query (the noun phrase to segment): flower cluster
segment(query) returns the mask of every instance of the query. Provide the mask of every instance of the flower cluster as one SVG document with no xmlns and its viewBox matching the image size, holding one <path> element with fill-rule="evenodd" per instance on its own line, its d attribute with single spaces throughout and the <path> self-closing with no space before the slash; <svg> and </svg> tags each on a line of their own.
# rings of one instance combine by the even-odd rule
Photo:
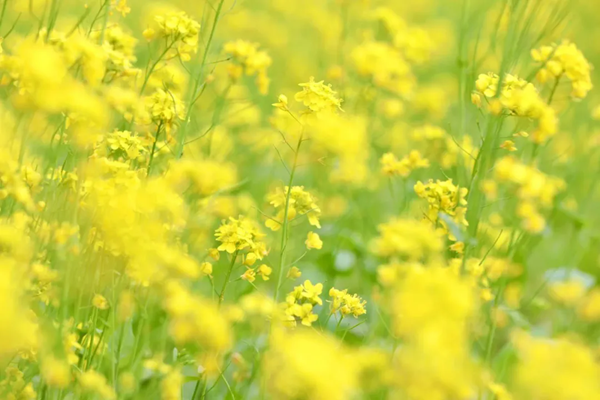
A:
<svg viewBox="0 0 600 400">
<path fill-rule="evenodd" d="M 120 131 L 116 130 L 111 133 L 107 134 L 103 141 L 98 143 L 96 148 L 94 154 L 97 157 L 107 156 L 113 159 L 118 160 L 128 159 L 129 160 L 139 160 L 143 159 L 145 154 L 149 152 L 147 143 L 145 143 L 143 139 L 129 131 Z"/>
<path fill-rule="evenodd" d="M 146 106 L 151 119 L 155 124 L 160 125 L 170 126 L 185 118 L 185 108 L 183 103 L 175 93 L 158 88 L 151 96 L 146 97 Z"/>
<path fill-rule="evenodd" d="M 331 85 L 326 85 L 323 81 L 315 82 L 314 77 L 310 77 L 309 82 L 298 84 L 302 87 L 302 91 L 296 93 L 294 97 L 295 100 L 302 103 L 307 108 L 306 112 L 318 114 L 321 113 L 334 113 L 339 110 L 341 110 L 341 105 L 342 101 L 336 92 L 332 89 Z"/>
<path fill-rule="evenodd" d="M 454 185 L 451 179 L 444 181 L 437 180 L 435 183 L 432 179 L 426 185 L 419 181 L 414 186 L 415 193 L 421 198 L 426 199 L 428 203 L 428 209 L 425 215 L 425 219 L 429 221 L 436 227 L 440 226 L 453 242 L 456 239 L 449 228 L 448 223 L 444 218 L 441 218 L 441 214 L 446 215 L 459 227 L 469 225 L 466 219 L 467 203 L 466 197 L 468 193 L 468 189 Z"/>
<path fill-rule="evenodd" d="M 177 45 L 177 52 L 183 61 L 190 61 L 191 55 L 197 51 L 198 41 L 198 37 L 200 29 L 200 24 L 185 13 L 183 12 L 172 12 L 165 15 L 159 15 L 154 18 L 158 28 L 157 36 L 164 38 L 171 42 L 169 46 Z M 153 31 L 147 32 L 147 37 L 153 37 Z"/>
<path fill-rule="evenodd" d="M 356 318 L 366 313 L 366 301 L 362 299 L 356 294 L 352 295 L 348 294 L 347 289 L 339 290 L 332 287 L 329 292 L 329 296 L 331 297 L 330 308 L 332 314 L 339 312 L 342 317 L 352 314 Z"/>
<path fill-rule="evenodd" d="M 286 300 L 284 304 L 285 310 L 285 321 L 295 327 L 297 321 L 300 321 L 302 325 L 309 326 L 318 319 L 318 315 L 313 313 L 313 307 L 316 305 L 322 305 L 322 300 L 319 296 L 322 294 L 323 286 L 321 283 L 313 284 L 307 279 L 303 284 L 297 286 L 286 296 Z"/>
<path fill-rule="evenodd" d="M 273 192 L 268 195 L 269 203 L 277 209 L 280 209 L 276 217 L 267 219 L 265 225 L 273 231 L 279 230 L 283 223 L 286 212 L 286 203 L 287 205 L 287 217 L 288 221 L 292 220 L 298 217 L 306 215 L 311 226 L 321 227 L 319 220 L 321 213 L 320 209 L 316 202 L 316 198 L 306 191 L 303 186 L 294 186 L 290 189 L 287 185 L 286 187 L 279 187 Z"/>
<path fill-rule="evenodd" d="M 572 89 L 571 96 L 576 99 L 583 99 L 593 87 L 590 76 L 591 66 L 585 57 L 575 44 L 566 40 L 558 44 L 553 44 L 549 46 L 545 46 L 531 51 L 532 58 L 537 62 L 541 64 L 541 68 L 537 73 L 536 77 L 539 82 L 543 84 L 553 78 L 558 82 L 564 74 L 571 82 Z"/>
<path fill-rule="evenodd" d="M 229 70 L 230 77 L 235 81 L 244 73 L 249 76 L 256 75 L 256 83 L 260 93 L 265 94 L 268 92 L 269 82 L 267 75 L 267 68 L 271 65 L 272 61 L 268 54 L 264 51 L 260 50 L 258 44 L 242 40 L 236 40 L 225 44 L 224 49 L 225 55 L 233 59 L 233 63 Z"/>
<path fill-rule="evenodd" d="M 231 254 L 237 251 L 247 251 L 246 257 L 252 260 L 261 259 L 267 254 L 266 245 L 263 241 L 264 235 L 260 230 L 257 224 L 252 220 L 241 215 L 238 219 L 231 217 L 222 223 L 220 227 L 215 232 L 215 238 L 221 243 L 218 248 L 219 251 L 225 251 Z"/>
<path fill-rule="evenodd" d="M 539 210 L 552 206 L 555 196 L 565 188 L 565 182 L 561 179 L 549 176 L 535 168 L 524 164 L 512 156 L 506 156 L 497 161 L 494 170 L 494 180 L 484 182 L 483 190 L 489 198 L 494 199 L 498 197 L 498 183 L 508 185 L 509 190 L 518 198 L 516 213 L 521 220 L 524 228 L 529 232 L 538 233 L 544 229 L 546 225 L 545 220 Z"/>
<path fill-rule="evenodd" d="M 391 300 L 394 318 L 393 325 L 396 334 L 404 341 L 396 360 L 397 376 L 400 391 L 410 398 L 423 398 L 423 393 L 440 398 L 447 393 L 457 398 L 466 397 L 471 395 L 473 381 L 476 376 L 475 366 L 470 358 L 468 323 L 476 309 L 476 303 L 469 282 L 462 279 L 447 268 L 434 267 L 430 268 L 412 267 L 407 269 L 404 277 L 394 289 Z"/>
<path fill-rule="evenodd" d="M 593 89 L 598 15 L 594 2 L 510 2 L 475 0 L 459 9 L 440 0 L 406 4 L 395 1 L 147 1 L 0 0 L 0 400 L 105 399 L 259 398 L 288 400 L 401 399 L 572 400 L 600 398 L 600 364 L 597 354 L 600 301 L 598 186 L 600 107 Z M 567 10 L 577 23 L 563 24 Z"/>
<path fill-rule="evenodd" d="M 380 162 L 382 166 L 382 171 L 385 175 L 392 176 L 399 175 L 397 176 L 406 177 L 414 170 L 420 168 L 425 168 L 429 167 L 429 160 L 423 157 L 417 150 L 413 150 L 399 161 L 393 153 L 386 153 L 381 157 Z"/>
<path fill-rule="evenodd" d="M 351 55 L 356 70 L 359 75 L 369 79 L 376 86 L 398 95 L 406 96 L 410 94 L 414 88 L 415 82 L 410 66 L 397 49 L 387 43 L 370 41 L 360 45 L 353 49 Z"/>
<path fill-rule="evenodd" d="M 442 249 L 443 244 L 441 238 L 432 228 L 430 224 L 411 219 L 394 219 L 387 223 L 381 224 L 378 227 L 380 234 L 371 244 L 372 251 L 382 257 L 391 257 L 412 260 L 420 260 L 431 256 L 435 257 Z"/>
<path fill-rule="evenodd" d="M 476 84 L 475 84 L 477 91 L 473 96 L 473 100 L 476 105 L 481 105 L 481 94 L 486 98 L 492 98 L 489 104 L 490 111 L 498 115 L 505 108 L 510 114 L 530 119 L 537 121 L 537 128 L 531 135 L 532 140 L 536 143 L 543 143 L 549 138 L 556 134 L 558 127 L 558 121 L 555 110 L 541 97 L 539 92 L 534 85 L 514 75 L 506 74 L 501 83 L 498 75 L 491 73 L 479 75 Z M 499 84 L 503 84 L 498 99 L 496 99 Z"/>
</svg>

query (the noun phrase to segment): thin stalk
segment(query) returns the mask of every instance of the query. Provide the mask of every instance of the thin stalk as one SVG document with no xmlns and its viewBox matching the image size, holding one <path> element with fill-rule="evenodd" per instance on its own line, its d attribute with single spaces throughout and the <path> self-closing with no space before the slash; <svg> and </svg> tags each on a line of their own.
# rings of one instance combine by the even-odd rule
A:
<svg viewBox="0 0 600 400">
<path fill-rule="evenodd" d="M 0 27 L 1 27 L 4 20 L 4 18 L 8 2 L 8 0 L 4 0 L 2 6 L 2 8 L 0 12 Z"/>
<path fill-rule="evenodd" d="M 277 302 L 280 288 L 283 278 L 283 267 L 285 263 L 285 250 L 287 245 L 288 227 L 288 218 L 290 199 L 292 186 L 297 164 L 299 151 L 303 140 L 303 132 L 302 130 L 295 150 L 294 159 L 290 174 L 288 185 L 288 189 L 286 197 L 283 220 L 282 223 L 282 230 L 280 246 L 280 256 L 278 270 L 278 280 L 274 295 L 275 302 Z"/>
<path fill-rule="evenodd" d="M 232 259 L 228 270 L 226 276 L 224 283 L 220 293 L 218 303 L 218 307 L 220 307 L 224 299 L 226 289 L 228 285 L 238 254 L 239 251 L 237 251 L 233 253 Z"/>
<path fill-rule="evenodd" d="M 157 128 L 155 138 L 152 149 L 150 155 L 147 171 L 147 177 L 149 177 L 151 172 L 151 169 L 156 149 L 156 147 L 163 123 L 164 122 L 160 122 Z"/>
<path fill-rule="evenodd" d="M 197 93 L 206 62 L 214 36 L 218 22 L 221 13 L 224 0 L 220 0 L 216 10 L 211 29 L 205 48 L 198 73 L 194 80 L 194 85 L 193 89 L 190 93 L 190 96 L 188 102 L 188 109 L 182 126 L 180 132 L 175 153 L 179 159 L 182 155 L 184 142 L 188 124 L 190 119 L 191 113 L 194 103 L 198 100 Z"/>
<path fill-rule="evenodd" d="M 151 75 L 154 71 L 157 66 L 163 58 L 172 47 L 178 40 L 176 36 L 169 45 L 168 44 L 164 50 L 154 62 L 147 71 L 146 73 L 139 93 L 142 95 L 146 87 L 148 82 Z"/>
<path fill-rule="evenodd" d="M 554 96 L 556 92 L 558 86 L 562 77 L 562 74 L 560 74 L 560 75 L 556 77 L 555 82 L 552 89 L 547 102 L 549 106 L 551 104 Z"/>
<path fill-rule="evenodd" d="M 104 44 L 104 40 L 106 28 L 108 24 L 108 19 L 110 11 L 110 3 L 111 2 L 107 1 L 105 3 L 105 7 L 103 23 L 100 38 L 100 45 Z"/>
<path fill-rule="evenodd" d="M 343 321 L 344 317 L 343 315 L 340 315 L 340 318 L 337 323 L 334 331 L 334 334 L 337 334 L 337 332 L 340 326 L 342 321 Z"/>
<path fill-rule="evenodd" d="M 98 311 L 95 307 L 94 309 L 92 319 L 92 324 L 91 329 L 89 335 L 89 346 L 87 354 L 87 362 L 83 365 L 81 366 L 85 369 L 83 370 L 87 370 L 90 368 L 93 351 L 93 344 L 95 336 L 95 333 L 98 316 Z"/>
<path fill-rule="evenodd" d="M 492 316 L 490 312 L 490 327 L 486 341 L 485 360 L 485 364 L 491 362 L 491 356 L 495 334 L 497 326 L 496 325 L 496 321 L 493 315 Z M 495 310 L 500 302 L 503 292 L 504 288 L 506 285 L 506 279 L 503 279 L 501 284 L 495 297 L 493 306 L 490 310 Z"/>
</svg>

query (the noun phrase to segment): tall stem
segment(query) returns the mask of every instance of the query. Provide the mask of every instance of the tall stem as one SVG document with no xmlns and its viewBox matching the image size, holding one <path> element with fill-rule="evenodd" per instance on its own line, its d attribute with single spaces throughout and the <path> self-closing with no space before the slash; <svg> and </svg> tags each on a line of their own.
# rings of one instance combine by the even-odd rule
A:
<svg viewBox="0 0 600 400">
<path fill-rule="evenodd" d="M 238 255 L 238 251 L 237 250 L 234 254 L 233 252 L 232 260 L 228 269 L 224 283 L 219 296 L 218 305 L 220 307 L 224 299 L 226 289 L 228 285 L 235 263 L 236 260 Z"/>
<path fill-rule="evenodd" d="M 191 111 L 195 103 L 198 99 L 197 94 L 204 69 L 213 39 L 224 2 L 224 0 L 220 0 L 216 10 L 212 25 L 203 55 L 200 67 L 197 75 L 194 80 L 194 85 L 193 89 L 190 93 L 190 96 L 188 102 L 188 109 L 184 120 L 178 135 L 179 136 L 176 145 L 176 149 L 175 153 L 177 157 L 182 157 L 183 149 L 188 122 L 191 116 Z"/>
<path fill-rule="evenodd" d="M 549 106 L 552 102 L 553 98 L 555 94 L 559 84 L 562 77 L 562 74 L 560 74 L 560 75 L 556 77 L 555 81 L 550 94 L 547 102 Z"/>
<path fill-rule="evenodd" d="M 151 170 L 152 165 L 156 148 L 156 147 L 160 133 L 163 124 L 164 123 L 160 122 L 157 128 L 155 138 L 151 152 L 147 170 L 147 176 L 150 176 Z"/>
<path fill-rule="evenodd" d="M 288 218 L 291 190 L 296 169 L 299 151 L 303 138 L 303 132 L 302 130 L 295 150 L 294 159 L 289 179 L 284 211 L 284 217 L 282 223 L 282 230 L 280 246 L 280 254 L 278 270 L 278 280 L 274 295 L 275 302 L 277 302 L 280 288 L 283 278 L 283 267 L 285 260 L 285 250 L 287 245 L 288 225 Z"/>
</svg>

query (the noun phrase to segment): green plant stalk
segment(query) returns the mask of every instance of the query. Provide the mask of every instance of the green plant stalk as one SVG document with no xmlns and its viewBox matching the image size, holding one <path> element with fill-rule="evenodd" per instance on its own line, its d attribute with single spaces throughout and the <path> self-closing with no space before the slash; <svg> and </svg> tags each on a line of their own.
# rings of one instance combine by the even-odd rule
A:
<svg viewBox="0 0 600 400">
<path fill-rule="evenodd" d="M 179 158 L 182 156 L 184 143 L 188 124 L 191 116 L 191 111 L 195 103 L 198 99 L 197 94 L 201 79 L 213 39 L 224 2 L 224 0 L 220 0 L 216 10 L 212 25 L 203 55 L 198 74 L 194 80 L 194 86 L 187 103 L 188 107 L 186 115 L 178 135 L 179 136 L 176 144 L 175 155 Z"/>
<path fill-rule="evenodd" d="M 227 272 L 224 283 L 219 296 L 218 303 L 218 307 L 220 308 L 225 296 L 225 292 L 229 282 L 238 254 L 239 250 L 236 250 L 233 254 L 231 263 Z"/>
<path fill-rule="evenodd" d="M 4 0 L 3 3 L 2 8 L 0 12 L 0 27 L 1 27 L 4 20 L 4 18 L 8 2 L 8 0 Z"/>
<path fill-rule="evenodd" d="M 146 87 L 150 77 L 153 72 L 162 59 L 178 40 L 178 37 L 175 37 L 172 42 L 168 45 L 167 45 L 163 51 L 150 67 L 145 75 L 140 91 L 140 95 L 142 95 Z"/>
<path fill-rule="evenodd" d="M 278 269 L 278 279 L 274 294 L 274 299 L 276 303 L 278 300 L 279 291 L 283 281 L 283 267 L 285 263 L 285 251 L 287 246 L 288 226 L 288 216 L 291 192 L 293 181 L 297 167 L 298 156 L 302 141 L 303 141 L 303 132 L 302 130 L 296 146 L 292 168 L 290 172 L 290 177 L 288 183 L 288 189 L 284 209 L 284 214 L 282 224 L 282 231 L 280 245 L 280 253 Z"/>
<path fill-rule="evenodd" d="M 147 177 L 149 177 L 151 172 L 151 169 L 157 144 L 161 129 L 163 125 L 163 122 L 160 122 L 157 128 L 155 138 L 151 152 L 147 170 Z"/>
<path fill-rule="evenodd" d="M 105 8 L 103 22 L 100 38 L 100 45 L 104 44 L 104 40 L 106 28 L 108 24 L 108 19 L 110 12 L 110 2 L 106 0 L 105 4 Z"/>
</svg>

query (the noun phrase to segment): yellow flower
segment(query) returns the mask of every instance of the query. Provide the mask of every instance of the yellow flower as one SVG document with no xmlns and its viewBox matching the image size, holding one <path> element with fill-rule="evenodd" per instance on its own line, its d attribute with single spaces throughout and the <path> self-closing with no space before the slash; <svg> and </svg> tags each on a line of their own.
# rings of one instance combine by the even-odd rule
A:
<svg viewBox="0 0 600 400">
<path fill-rule="evenodd" d="M 180 400 L 181 398 L 182 386 L 184 382 L 184 379 L 181 373 L 178 369 L 171 369 L 162 379 L 160 383 L 160 387 L 161 397 L 162 400 Z"/>
<path fill-rule="evenodd" d="M 406 178 L 414 169 L 429 167 L 430 163 L 427 159 L 423 158 L 420 152 L 416 150 L 412 150 L 409 155 L 399 160 L 391 153 L 386 153 L 381 157 L 380 162 L 382 166 L 382 172 L 387 175 L 391 176 L 398 175 Z"/>
<path fill-rule="evenodd" d="M 200 266 L 200 272 L 204 274 L 205 275 L 211 275 L 213 270 L 213 267 L 211 263 L 207 262 L 203 262 Z"/>
<path fill-rule="evenodd" d="M 215 235 L 217 239 L 221 244 L 218 248 L 219 251 L 225 251 L 231 254 L 237 251 L 244 250 L 248 251 L 248 256 L 254 260 L 263 258 L 266 254 L 266 246 L 262 239 L 264 235 L 259 229 L 255 222 L 247 218 L 241 216 L 237 219 L 231 217 L 216 230 Z"/>
<path fill-rule="evenodd" d="M 256 274 L 255 270 L 251 268 L 247 268 L 245 272 L 241 276 L 242 279 L 252 283 L 253 282 L 254 282 L 256 278 Z"/>
<path fill-rule="evenodd" d="M 594 288 L 587 293 L 583 298 L 580 304 L 577 309 L 577 313 L 579 317 L 585 321 L 594 322 L 600 321 L 600 289 Z"/>
<path fill-rule="evenodd" d="M 271 336 L 269 348 L 263 359 L 264 373 L 270 378 L 266 380 L 266 387 L 273 399 L 290 400 L 301 398 L 316 400 L 342 400 L 352 398 L 356 393 L 359 383 L 359 368 L 358 361 L 351 350 L 346 348 L 334 338 L 319 332 L 304 329 L 291 332 L 276 330 Z"/>
<path fill-rule="evenodd" d="M 331 85 L 325 85 L 323 81 L 315 82 L 314 77 L 310 77 L 309 82 L 299 84 L 299 86 L 303 88 L 300 92 L 296 93 L 294 97 L 295 100 L 304 104 L 308 108 L 307 112 L 319 113 L 320 112 L 336 112 L 337 110 L 341 110 L 341 100 L 338 95 L 331 87 Z"/>
<path fill-rule="evenodd" d="M 464 242 L 456 242 L 450 246 L 450 250 L 451 250 L 459 254 L 463 254 L 465 246 Z"/>
<path fill-rule="evenodd" d="M 155 30 L 151 28 L 148 28 L 144 30 L 142 34 L 147 41 L 149 41 L 153 40 L 156 34 L 156 32 Z"/>
<path fill-rule="evenodd" d="M 557 81 L 564 75 L 571 81 L 572 89 L 571 95 L 576 99 L 584 99 L 593 86 L 590 75 L 592 68 L 588 61 L 574 43 L 564 40 L 562 43 L 549 46 L 543 46 L 538 49 L 532 49 L 531 54 L 533 59 L 543 65 L 536 77 L 541 83 L 545 83 L 551 74 Z"/>
<path fill-rule="evenodd" d="M 319 296 L 322 292 L 323 286 L 320 282 L 314 285 L 307 279 L 302 286 L 301 297 L 302 298 L 307 300 L 314 304 L 322 305 L 322 301 Z"/>
<path fill-rule="evenodd" d="M 70 381 L 70 372 L 69 365 L 65 361 L 59 360 L 53 357 L 49 357 L 44 359 L 41 364 L 41 374 L 46 384 L 51 387 L 64 388 L 68 386 Z"/>
<path fill-rule="evenodd" d="M 576 279 L 573 279 L 561 282 L 553 282 L 548 285 L 548 290 L 551 298 L 560 303 L 571 306 L 577 303 L 585 294 L 586 288 L 580 280 Z"/>
<path fill-rule="evenodd" d="M 111 386 L 109 386 L 106 380 L 105 376 L 93 370 L 88 370 L 80 375 L 78 379 L 79 383 L 84 390 L 98 394 L 102 398 L 108 400 L 116 399 L 116 394 Z"/>
<path fill-rule="evenodd" d="M 286 95 L 280 94 L 278 97 L 278 102 L 271 105 L 283 111 L 289 110 L 288 109 L 288 100 Z"/>
<path fill-rule="evenodd" d="M 105 310 L 109 308 L 109 306 L 108 302 L 105 297 L 100 294 L 95 294 L 92 301 L 93 306 L 100 310 Z"/>
<path fill-rule="evenodd" d="M 287 273 L 287 278 L 292 279 L 296 279 L 300 277 L 301 277 L 302 274 L 300 270 L 296 266 L 292 266 Z"/>
<path fill-rule="evenodd" d="M 504 149 L 511 152 L 517 151 L 517 149 L 514 142 L 510 140 L 505 140 L 500 146 L 500 148 Z"/>
<path fill-rule="evenodd" d="M 292 220 L 298 215 L 307 215 L 310 225 L 320 228 L 321 226 L 319 220 L 321 213 L 320 209 L 316 202 L 317 199 L 313 196 L 301 186 L 293 186 L 289 195 L 288 214 L 287 216 L 288 220 Z M 264 224 L 274 232 L 281 228 L 285 214 L 285 206 L 288 201 L 288 193 L 290 190 L 288 186 L 283 188 L 279 187 L 267 196 L 270 204 L 277 208 L 282 208 L 278 213 L 275 219 L 268 219 Z"/>
<path fill-rule="evenodd" d="M 269 276 L 270 276 L 272 272 L 272 268 L 271 268 L 265 264 L 261 264 L 257 269 L 257 272 L 262 278 L 265 281 L 269 280 Z"/>
<path fill-rule="evenodd" d="M 361 298 L 356 294 L 352 295 L 348 294 L 346 290 L 341 291 L 332 287 L 329 292 L 331 299 L 330 309 L 332 314 L 339 311 L 343 317 L 344 316 L 351 314 L 356 318 L 361 315 L 366 313 L 366 301 Z"/>
<path fill-rule="evenodd" d="M 311 231 L 311 232 L 308 233 L 305 243 L 308 250 L 313 249 L 318 249 L 318 250 L 322 249 L 323 242 L 321 240 L 318 234 Z"/>
<path fill-rule="evenodd" d="M 593 352 L 582 344 L 565 339 L 535 338 L 524 332 L 518 331 L 513 336 L 513 342 L 518 354 L 518 363 L 514 371 L 513 381 L 517 398 L 558 400 L 567 398 L 572 399 L 591 399 L 600 398 L 600 381 L 596 378 L 600 373 L 600 367 Z"/>
<path fill-rule="evenodd" d="M 220 254 L 219 250 L 215 248 L 211 248 L 208 252 L 209 258 L 210 256 L 213 260 L 218 261 L 220 258 Z"/>
<path fill-rule="evenodd" d="M 382 257 L 404 257 L 411 260 L 419 260 L 425 258 L 435 258 L 439 255 L 443 248 L 443 244 L 440 235 L 432 228 L 431 224 L 421 221 L 410 219 L 402 219 L 396 218 L 387 223 L 381 224 L 377 227 L 380 235 L 371 242 L 370 249 L 376 254 Z"/>
<path fill-rule="evenodd" d="M 157 88 L 155 92 L 150 96 L 146 98 L 146 106 L 152 120 L 153 121 L 158 124 L 164 124 L 168 126 L 178 122 L 179 120 L 183 120 L 185 116 L 185 108 L 183 102 L 179 99 L 178 95 L 170 91 L 163 90 L 162 88 Z"/>
<path fill-rule="evenodd" d="M 512 135 L 515 137 L 521 137 L 525 138 L 529 137 L 529 133 L 525 131 L 520 131 Z"/>
<path fill-rule="evenodd" d="M 124 17 L 131 12 L 131 8 L 127 5 L 127 0 L 117 0 L 119 1 L 113 0 L 113 4 L 115 4 L 116 2 L 115 8 L 117 11 L 121 13 L 123 17 Z"/>
<path fill-rule="evenodd" d="M 269 80 L 267 76 L 267 69 L 272 63 L 271 57 L 264 51 L 258 50 L 259 44 L 243 40 L 229 41 L 224 46 L 224 53 L 231 58 L 235 64 L 230 70 L 230 76 L 233 80 L 237 80 L 244 71 L 247 76 L 256 75 L 256 83 L 259 89 L 260 93 L 264 95 L 268 92 Z M 280 95 L 280 103 L 282 102 Z M 285 100 L 287 105 L 287 98 Z"/>
</svg>

